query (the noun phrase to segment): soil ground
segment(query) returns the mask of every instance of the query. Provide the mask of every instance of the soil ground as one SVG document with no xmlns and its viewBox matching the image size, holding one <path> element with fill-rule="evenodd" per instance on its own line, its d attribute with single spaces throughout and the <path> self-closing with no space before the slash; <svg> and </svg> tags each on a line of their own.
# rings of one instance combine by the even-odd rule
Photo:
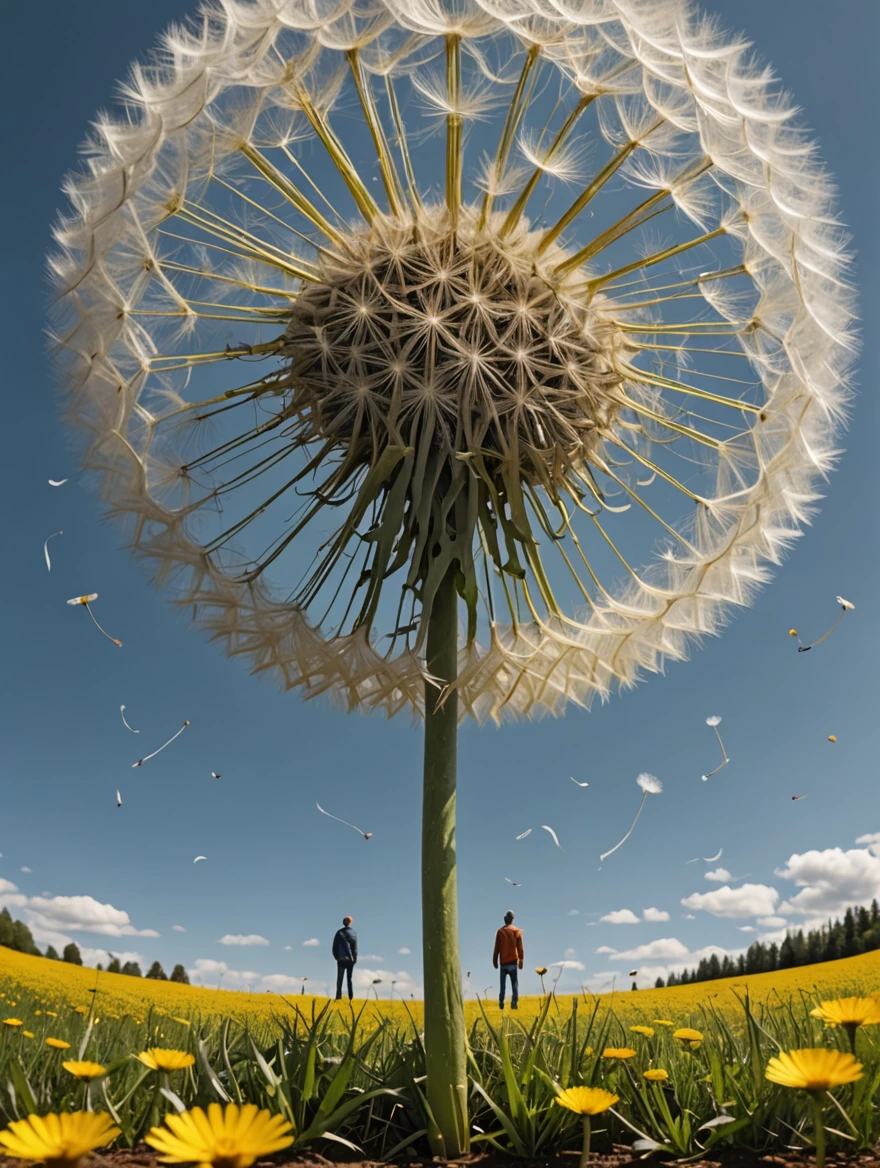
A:
<svg viewBox="0 0 880 1168">
<path fill-rule="evenodd" d="M 415 1157 L 401 1157 L 400 1168 L 576 1168 L 576 1152 L 531 1160 L 520 1159 L 494 1152 L 452 1161 L 444 1161 Z M 813 1168 L 813 1156 L 793 1152 L 763 1156 L 741 1151 L 733 1151 L 719 1157 L 690 1162 L 696 1168 Z M 389 1164 L 364 1159 L 355 1161 L 331 1160 L 315 1153 L 305 1153 L 294 1158 L 287 1158 L 283 1152 L 274 1157 L 256 1162 L 255 1168 L 389 1168 Z M 161 1168 L 156 1155 L 144 1144 L 132 1149 L 118 1150 L 104 1156 L 96 1156 L 93 1162 L 95 1168 Z M 590 1168 L 657 1168 L 664 1163 L 675 1163 L 654 1158 L 634 1159 L 630 1148 L 622 1147 L 610 1155 L 596 1155 L 591 1158 Z M 827 1154 L 825 1168 L 880 1168 L 880 1148 L 872 1152 Z M 19 1162 L 0 1157 L 0 1168 L 19 1168 Z"/>
</svg>

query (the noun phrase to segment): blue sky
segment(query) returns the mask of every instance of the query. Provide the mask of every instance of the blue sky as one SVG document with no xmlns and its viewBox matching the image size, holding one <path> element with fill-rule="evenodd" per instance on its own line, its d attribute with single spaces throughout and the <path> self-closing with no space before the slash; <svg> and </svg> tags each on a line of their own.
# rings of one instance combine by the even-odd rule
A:
<svg viewBox="0 0 880 1168">
<path fill-rule="evenodd" d="M 73 937 L 82 945 L 184 965 L 223 986 L 289 987 L 301 976 L 318 988 L 331 972 L 329 941 L 344 912 L 355 916 L 365 967 L 417 994 L 420 986 L 419 858 L 420 730 L 406 720 L 348 715 L 330 705 L 280 693 L 204 642 L 149 587 L 75 477 L 42 338 L 48 297 L 43 265 L 61 182 L 92 115 L 113 95 L 115 82 L 169 21 L 189 11 L 179 0 L 92 0 L 87 6 L 54 6 L 38 30 L 23 8 L 10 14 L 6 30 L 10 52 L 4 77 L 9 178 L 3 186 L 5 359 L 2 481 L 5 613 L 0 639 L 4 675 L 0 895 L 45 941 Z M 850 0 L 844 19 L 829 20 L 822 0 L 716 0 L 708 7 L 754 40 L 796 96 L 840 186 L 840 206 L 855 238 L 865 333 L 856 406 L 843 461 L 817 520 L 756 604 L 692 659 L 592 712 L 501 728 L 464 726 L 460 742 L 459 863 L 462 962 L 476 990 L 490 985 L 493 932 L 510 906 L 525 931 L 527 966 L 567 960 L 562 985 L 600 984 L 634 964 L 655 974 L 712 944 L 732 950 L 779 929 L 778 906 L 799 893 L 795 923 L 880 893 L 880 858 L 856 838 L 880 831 L 876 786 L 877 534 L 877 349 L 876 110 L 873 55 L 880 18 L 871 0 Z M 632 840 L 598 870 L 598 855 L 624 835 L 638 806 L 637 774 L 645 769 L 662 778 L 664 795 L 649 800 Z M 799 657 L 786 630 L 821 631 L 834 619 L 838 592 L 857 604 L 830 641 Z M 92 589 L 101 593 L 97 616 L 125 647 L 116 651 L 66 599 Z M 708 784 L 699 781 L 718 748 L 703 718 L 718 712 L 731 764 Z M 314 801 L 375 833 L 369 843 L 317 814 Z M 169 750 L 136 771 L 130 764 L 174 733 L 186 718 L 192 725 Z M 669 918 L 622 924 L 600 918 L 624 911 Z M 49 575 L 42 560 L 42 540 L 60 528 Z M 223 945 L 222 937 L 263 938 L 268 944 Z M 724 848 L 718 865 L 685 863 Z M 140 736 L 129 734 L 118 715 L 121 702 Z M 704 874 L 721 866 L 735 879 L 707 881 Z M 541 824 L 554 826 L 565 851 L 557 850 Z M 728 883 L 735 893 L 699 899 Z M 47 478 L 72 478 L 56 491 Z"/>
</svg>

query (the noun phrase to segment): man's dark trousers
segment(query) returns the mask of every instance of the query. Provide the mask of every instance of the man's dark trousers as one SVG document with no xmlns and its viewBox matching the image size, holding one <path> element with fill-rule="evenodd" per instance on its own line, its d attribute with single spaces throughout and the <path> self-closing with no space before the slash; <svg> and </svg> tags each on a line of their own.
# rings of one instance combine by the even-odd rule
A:
<svg viewBox="0 0 880 1168">
<path fill-rule="evenodd" d="M 354 961 L 350 959 L 337 960 L 337 977 L 336 1000 L 340 1000 L 342 996 L 343 979 L 347 976 L 347 987 L 349 1000 L 353 999 L 352 973 Z"/>
<path fill-rule="evenodd" d="M 500 987 L 499 1004 L 503 1009 L 505 990 L 506 978 L 509 977 L 511 982 L 511 1000 L 510 1004 L 512 1009 L 518 1009 L 518 968 L 516 962 L 508 964 L 502 964 L 500 967 Z"/>
</svg>

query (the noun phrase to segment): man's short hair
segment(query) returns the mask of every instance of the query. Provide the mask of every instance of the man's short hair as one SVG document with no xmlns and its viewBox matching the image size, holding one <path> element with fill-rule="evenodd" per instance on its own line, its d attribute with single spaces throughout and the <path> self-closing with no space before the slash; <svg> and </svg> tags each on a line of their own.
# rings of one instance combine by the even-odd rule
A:
<svg viewBox="0 0 880 1168">
<path fill-rule="evenodd" d="M 352 922 L 352 917 L 347 915 L 342 920 L 343 926 L 349 926 Z"/>
<path fill-rule="evenodd" d="M 504 920 L 506 924 L 510 924 L 514 919 L 514 914 L 512 911 L 508 911 L 504 916 Z"/>
</svg>

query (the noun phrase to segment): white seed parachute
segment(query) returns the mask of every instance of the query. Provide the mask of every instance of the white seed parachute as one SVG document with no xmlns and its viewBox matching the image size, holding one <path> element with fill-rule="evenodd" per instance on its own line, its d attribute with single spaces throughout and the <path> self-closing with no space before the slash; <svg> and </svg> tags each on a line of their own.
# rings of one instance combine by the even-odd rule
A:
<svg viewBox="0 0 880 1168">
<path fill-rule="evenodd" d="M 51 539 L 63 534 L 63 529 L 51 534 L 44 542 L 44 556 L 48 571 L 51 572 L 51 562 L 48 549 L 48 544 Z"/>
<path fill-rule="evenodd" d="M 703 861 L 709 863 L 713 863 L 720 859 L 723 853 L 723 848 L 718 851 L 716 855 L 710 858 L 702 857 Z"/>
<path fill-rule="evenodd" d="M 836 596 L 836 600 L 841 609 L 841 613 L 830 627 L 821 637 L 807 645 L 803 645 L 795 628 L 789 629 L 789 635 L 798 639 L 798 653 L 805 652 L 820 644 L 828 638 L 843 618 L 848 610 L 854 610 L 856 606 L 841 596 Z"/>
<path fill-rule="evenodd" d="M 91 603 L 98 599 L 98 593 L 94 593 L 72 598 L 67 601 L 68 605 L 73 606 L 80 605 L 86 608 L 94 624 L 105 637 L 118 647 L 122 647 L 122 642 L 108 634 L 97 621 L 90 607 Z"/>
<path fill-rule="evenodd" d="M 185 729 L 190 725 L 190 721 L 186 720 L 178 731 L 161 746 L 155 751 L 132 764 L 132 768 L 139 767 L 162 751 L 182 734 Z"/>
<path fill-rule="evenodd" d="M 116 803 L 118 809 L 122 806 L 122 799 L 120 791 L 117 788 L 116 795 Z"/>
<path fill-rule="evenodd" d="M 579 787 L 584 788 L 589 786 L 589 782 L 580 782 L 576 780 L 572 777 L 570 777 L 572 782 Z"/>
<path fill-rule="evenodd" d="M 504 877 L 505 881 L 515 887 L 520 887 L 521 885 L 520 883 L 512 881 L 509 877 Z"/>
<path fill-rule="evenodd" d="M 216 779 L 220 779 L 222 776 L 222 774 L 217 772 L 212 771 L 211 776 Z"/>
<path fill-rule="evenodd" d="M 730 762 L 729 758 L 726 754 L 726 751 L 718 729 L 718 726 L 722 720 L 720 716 L 713 715 L 705 719 L 707 725 L 711 727 L 714 731 L 718 740 L 722 755 L 722 762 L 713 770 L 702 776 L 702 781 L 706 781 Z"/>
<path fill-rule="evenodd" d="M 798 801 L 802 799 L 807 797 L 807 793 L 804 793 L 804 794 L 796 796 L 791 797 L 793 802 L 794 801 Z"/>
<path fill-rule="evenodd" d="M 367 840 L 372 837 L 372 833 L 367 833 L 355 825 L 330 813 L 325 810 L 316 801 L 316 807 L 322 814 L 343 824 L 350 827 L 361 835 Z"/>
<path fill-rule="evenodd" d="M 551 836 L 557 848 L 563 850 L 560 844 L 556 833 L 550 826 L 546 825 L 541 825 L 543 830 L 546 830 Z"/>
<path fill-rule="evenodd" d="M 126 719 L 125 714 L 126 707 L 124 704 L 120 706 L 120 711 L 122 718 L 122 720 L 127 729 L 133 733 L 137 734 L 141 732 L 135 729 L 130 726 Z"/>
<path fill-rule="evenodd" d="M 207 857 L 205 856 L 197 856 L 194 860 L 193 862 L 194 864 L 207 859 Z"/>
<path fill-rule="evenodd" d="M 68 482 L 68 478 L 60 480 L 55 480 L 49 479 L 48 481 L 49 485 L 56 488 L 61 486 Z"/>
<path fill-rule="evenodd" d="M 521 840 L 525 838 L 532 833 L 533 829 L 530 828 L 525 831 L 516 837 L 516 840 Z"/>
<path fill-rule="evenodd" d="M 600 855 L 600 865 L 608 855 L 609 856 L 621 847 L 630 837 L 638 821 L 648 795 L 662 793 L 663 788 L 660 780 L 648 772 L 643 772 L 637 778 L 636 782 L 643 792 L 642 800 L 634 820 L 629 830 L 620 842 L 607 852 Z"/>
</svg>

